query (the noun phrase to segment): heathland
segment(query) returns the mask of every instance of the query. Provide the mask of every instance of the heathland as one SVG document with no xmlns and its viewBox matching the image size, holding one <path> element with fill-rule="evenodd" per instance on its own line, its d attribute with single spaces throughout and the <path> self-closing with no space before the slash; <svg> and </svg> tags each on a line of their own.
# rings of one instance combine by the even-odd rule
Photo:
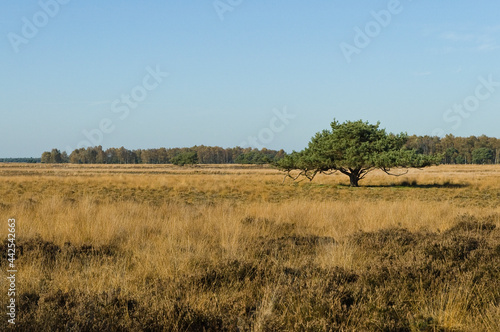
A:
<svg viewBox="0 0 500 332">
<path fill-rule="evenodd" d="M 283 182 L 283 173 L 265 166 L 219 165 L 201 165 L 194 167 L 158 165 L 0 164 L 0 207 L 2 248 L 0 301 L 4 312 L 7 304 L 7 219 L 16 218 L 17 269 L 16 284 L 17 315 L 15 329 L 34 331 L 143 331 L 338 331 L 500 331 L 500 165 L 458 165 L 413 169 L 404 176 L 394 178 L 375 171 L 362 181 L 359 188 L 351 188 L 345 175 L 318 175 L 313 182 Z M 2 312 L 0 330 L 11 328 Z"/>
</svg>

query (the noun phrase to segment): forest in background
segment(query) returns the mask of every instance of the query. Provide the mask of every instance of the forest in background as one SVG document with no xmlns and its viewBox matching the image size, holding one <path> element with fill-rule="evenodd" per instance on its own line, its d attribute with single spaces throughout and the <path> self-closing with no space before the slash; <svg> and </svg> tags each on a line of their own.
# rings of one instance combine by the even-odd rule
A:
<svg viewBox="0 0 500 332">
<path fill-rule="evenodd" d="M 25 158 L 19 157 L 21 158 L 0 158 L 0 163 L 39 163 L 41 162 L 41 158 L 37 158 L 29 157 Z"/>
<path fill-rule="evenodd" d="M 100 146 L 76 149 L 69 154 L 55 149 L 43 153 L 41 157 L 41 163 L 105 164 L 167 164 L 171 163 L 179 165 L 192 164 L 265 164 L 277 161 L 284 157 L 286 153 L 283 149 L 279 150 L 244 148 L 239 147 L 231 148 L 214 147 L 201 145 L 188 148 L 167 148 L 130 150 L 123 147 L 119 148 L 110 148 L 105 150 Z M 486 136 L 456 137 L 450 134 L 442 138 L 435 136 L 419 136 L 415 135 L 409 136 L 405 147 L 415 149 L 420 153 L 427 155 L 443 154 L 442 164 L 500 164 L 500 139 Z"/>
<path fill-rule="evenodd" d="M 41 159 L 41 163 L 63 163 L 86 164 L 174 164 L 178 165 L 193 164 L 268 164 L 283 158 L 286 154 L 285 150 L 254 149 L 237 147 L 233 148 L 211 147 L 202 145 L 189 148 L 172 148 L 144 149 L 130 150 L 123 147 L 119 148 L 111 148 L 104 150 L 101 146 L 76 149 L 69 156 L 64 152 L 54 149 L 50 152 L 43 152 Z"/>
</svg>

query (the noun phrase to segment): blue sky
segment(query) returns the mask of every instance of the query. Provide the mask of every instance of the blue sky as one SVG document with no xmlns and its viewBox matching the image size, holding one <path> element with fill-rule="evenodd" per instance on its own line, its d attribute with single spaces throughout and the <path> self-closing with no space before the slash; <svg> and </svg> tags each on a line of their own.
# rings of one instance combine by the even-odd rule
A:
<svg viewBox="0 0 500 332">
<path fill-rule="evenodd" d="M 28 0 L 24 1 L 5 1 L 0 4 L 0 157 L 40 156 L 42 152 L 54 148 L 66 150 L 95 143 L 108 147 L 146 148 L 215 145 L 226 147 L 245 145 L 290 150 L 301 150 L 316 132 L 327 128 L 333 119 L 379 121 L 388 131 L 424 135 L 452 133 L 457 136 L 486 135 L 499 137 L 500 109 L 500 2 L 408 0 L 373 1 L 221 0 L 163 1 Z"/>
</svg>

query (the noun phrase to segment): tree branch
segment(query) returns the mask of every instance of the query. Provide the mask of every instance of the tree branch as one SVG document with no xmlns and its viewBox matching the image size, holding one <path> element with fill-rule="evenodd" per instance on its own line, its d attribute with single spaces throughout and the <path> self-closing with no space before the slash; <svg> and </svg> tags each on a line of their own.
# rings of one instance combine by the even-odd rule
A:
<svg viewBox="0 0 500 332">
<path fill-rule="evenodd" d="M 312 170 L 310 170 L 304 169 L 306 170 L 301 170 L 296 176 L 292 176 L 291 173 L 292 170 L 285 171 L 287 172 L 287 173 L 284 178 L 282 184 L 284 184 L 287 177 L 289 177 L 294 181 L 296 181 L 300 176 L 304 176 L 306 178 L 310 181 L 312 181 L 318 172 L 321 172 L 317 170 L 315 170 L 311 173 Z M 301 180 L 297 182 L 300 182 L 304 180 Z"/>
<path fill-rule="evenodd" d="M 350 174 L 346 169 L 342 168 L 340 168 L 339 171 L 344 174 L 348 176 L 350 176 L 351 172 Z"/>
<path fill-rule="evenodd" d="M 371 169 L 365 169 L 360 172 L 360 174 L 361 174 L 363 175 L 359 177 L 359 180 L 363 179 L 367 174 L 373 170 L 373 168 Z"/>
<path fill-rule="evenodd" d="M 408 170 L 407 168 L 405 172 L 400 174 L 396 174 L 390 173 L 390 169 L 386 169 L 385 167 L 381 167 L 380 169 L 387 174 L 393 176 L 401 176 L 406 174 L 409 172 L 409 168 Z"/>
</svg>

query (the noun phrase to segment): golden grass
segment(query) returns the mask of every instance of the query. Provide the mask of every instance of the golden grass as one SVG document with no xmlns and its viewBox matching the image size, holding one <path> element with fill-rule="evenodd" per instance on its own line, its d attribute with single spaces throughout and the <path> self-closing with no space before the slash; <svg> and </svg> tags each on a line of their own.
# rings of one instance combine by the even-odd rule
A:
<svg viewBox="0 0 500 332">
<path fill-rule="evenodd" d="M 174 329 L 195 329 L 197 321 L 189 317 L 203 314 L 203 326 L 210 326 L 212 319 L 232 305 L 240 314 L 230 318 L 234 329 L 264 330 L 279 327 L 285 330 L 326 328 L 333 325 L 310 323 L 317 306 L 304 307 L 300 300 L 287 297 L 283 290 L 295 284 L 279 274 L 273 275 L 269 269 L 301 269 L 310 266 L 332 272 L 338 267 L 346 271 L 363 271 L 373 264 L 373 255 L 352 241 L 352 236 L 364 232 L 376 232 L 388 228 L 406 229 L 411 232 L 441 234 L 455 225 L 458 216 L 468 215 L 500 225 L 500 166 L 442 166 L 412 171 L 402 177 L 391 177 L 379 172 L 373 172 L 355 188 L 348 187 L 348 178 L 340 174 L 318 177 L 312 182 L 293 183 L 289 179 L 282 184 L 283 174 L 273 169 L 253 166 L 222 166 L 214 165 L 186 168 L 163 165 L 52 165 L 0 164 L 0 214 L 3 219 L 16 218 L 18 243 L 24 244 L 26 253 L 19 257 L 18 286 L 22 294 L 38 294 L 38 318 L 19 318 L 24 322 L 38 321 L 40 328 L 57 323 L 44 322 L 43 304 L 51 303 L 58 292 L 91 297 L 106 293 L 106 299 L 129 299 L 138 306 L 148 304 L 156 314 L 155 321 L 143 321 L 129 311 L 116 326 L 139 331 L 145 326 L 165 326 L 179 305 L 187 305 L 186 314 L 175 319 L 192 319 L 191 325 L 167 325 Z M 430 299 L 425 289 L 414 290 L 415 307 L 423 317 L 432 317 L 431 327 L 448 330 L 469 330 L 478 325 L 478 330 L 494 331 L 499 323 L 499 292 L 487 298 L 488 304 L 474 312 L 470 304 L 475 285 L 467 275 L 463 278 L 471 283 L 466 285 L 444 283 L 435 287 L 436 295 Z M 233 269 L 231 261 L 260 267 L 262 257 L 272 263 L 262 263 L 265 276 L 257 286 L 246 277 L 224 280 L 223 289 L 188 285 L 195 280 L 205 280 L 219 269 Z M 296 250 L 302 241 L 320 238 L 311 252 Z M 282 312 L 283 321 L 271 323 L 282 303 L 289 303 L 289 311 Z M 412 327 L 428 324 L 411 315 L 403 319 Z M 321 281 L 313 278 L 306 288 L 324 287 Z M 346 326 L 356 326 L 350 313 L 345 313 Z M 7 227 L 1 227 L 1 239 L 7 238 Z M 213 326 L 227 328 L 225 319 Z M 55 248 L 51 259 L 46 259 L 51 250 L 47 242 Z M 185 286 L 171 289 L 165 282 Z M 1 302 L 6 302 L 6 292 L 2 291 Z M 28 251 L 29 242 L 38 244 Z M 245 316 L 245 310 L 251 310 L 253 314 Z M 2 280 L 6 271 L 2 268 Z"/>
</svg>

